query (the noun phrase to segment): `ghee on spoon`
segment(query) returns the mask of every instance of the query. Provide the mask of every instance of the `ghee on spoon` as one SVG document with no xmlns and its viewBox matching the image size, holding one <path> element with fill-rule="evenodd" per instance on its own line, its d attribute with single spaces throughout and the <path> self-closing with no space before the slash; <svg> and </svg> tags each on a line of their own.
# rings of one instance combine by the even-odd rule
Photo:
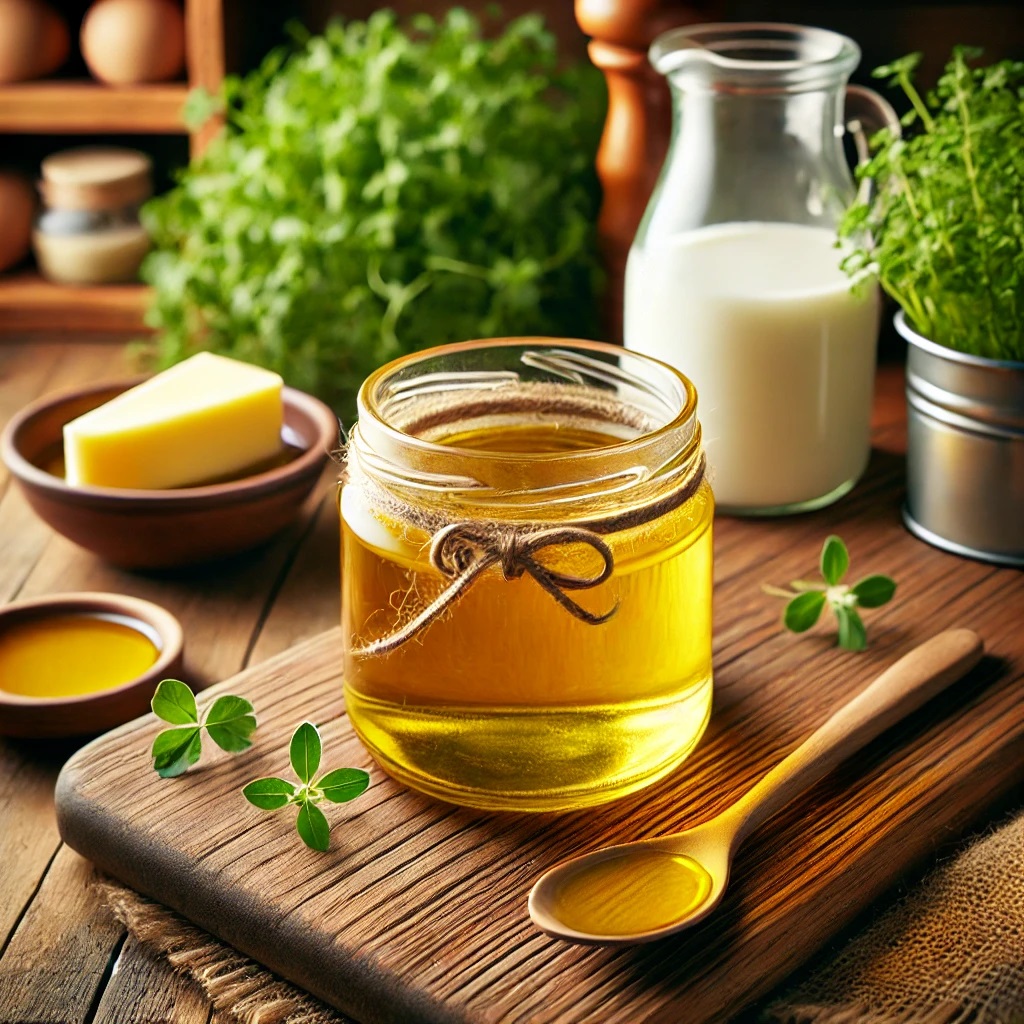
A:
<svg viewBox="0 0 1024 1024">
<path fill-rule="evenodd" d="M 963 675 L 981 659 L 983 644 L 972 630 L 954 628 L 937 635 L 906 654 L 833 715 L 731 807 L 712 820 L 681 833 L 609 847 L 564 861 L 542 874 L 529 896 L 529 913 L 535 923 L 548 934 L 574 942 L 611 945 L 630 945 L 650 942 L 697 924 L 719 904 L 728 881 L 731 862 L 738 847 L 756 828 L 845 759 Z"/>
</svg>

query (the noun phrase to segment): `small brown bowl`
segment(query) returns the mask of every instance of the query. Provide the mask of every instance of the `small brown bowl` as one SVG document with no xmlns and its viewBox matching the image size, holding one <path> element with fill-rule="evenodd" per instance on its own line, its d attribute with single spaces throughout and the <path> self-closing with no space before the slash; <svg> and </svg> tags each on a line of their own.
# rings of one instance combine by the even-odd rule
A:
<svg viewBox="0 0 1024 1024">
<path fill-rule="evenodd" d="M 35 512 L 57 532 L 113 564 L 128 569 L 166 569 L 216 560 L 250 549 L 269 539 L 293 520 L 320 477 L 332 449 L 338 445 L 339 420 L 324 403 L 289 387 L 283 390 L 284 416 L 283 442 L 294 458 L 246 477 L 200 486 L 161 490 L 145 490 L 69 485 L 60 474 L 63 456 L 62 426 L 140 382 L 132 381 L 88 387 L 44 397 L 20 411 L 9 422 L 0 439 L 0 453 L 9 470 L 17 478 Z"/>
<path fill-rule="evenodd" d="M 158 682 L 165 677 L 180 675 L 183 661 L 183 632 L 178 620 L 166 610 L 147 601 L 123 595 L 85 592 L 64 594 L 12 603 L 0 609 L 0 641 L 6 631 L 24 623 L 66 616 L 81 616 L 114 619 L 143 633 L 158 649 L 157 661 L 139 677 L 111 688 L 76 696 L 30 697 L 5 690 L 0 678 L 0 734 L 7 736 L 49 738 L 99 733 L 135 718 L 147 711 Z"/>
</svg>

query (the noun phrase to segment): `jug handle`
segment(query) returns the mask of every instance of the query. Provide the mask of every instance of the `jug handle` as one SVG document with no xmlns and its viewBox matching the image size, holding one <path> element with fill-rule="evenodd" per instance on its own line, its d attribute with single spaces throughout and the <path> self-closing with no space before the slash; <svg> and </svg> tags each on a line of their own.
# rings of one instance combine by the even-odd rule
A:
<svg viewBox="0 0 1024 1024">
<path fill-rule="evenodd" d="M 872 89 L 857 85 L 848 85 L 846 90 L 845 126 L 854 141 L 858 166 L 866 163 L 870 157 L 869 138 L 884 128 L 889 128 L 898 138 L 902 133 L 900 121 L 894 108 L 885 98 Z M 871 182 L 866 179 L 861 181 L 858 189 L 857 200 L 866 203 L 870 192 Z"/>
</svg>

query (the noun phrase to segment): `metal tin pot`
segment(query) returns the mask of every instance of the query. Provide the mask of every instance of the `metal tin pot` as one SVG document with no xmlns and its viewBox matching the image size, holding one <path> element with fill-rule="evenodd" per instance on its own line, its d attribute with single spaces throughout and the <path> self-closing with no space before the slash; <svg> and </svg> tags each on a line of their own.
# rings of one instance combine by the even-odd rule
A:
<svg viewBox="0 0 1024 1024">
<path fill-rule="evenodd" d="M 913 331 L 901 310 L 895 317 L 896 330 L 908 343 L 906 390 L 908 406 L 907 499 L 903 514 L 908 529 L 926 542 L 955 553 L 1003 565 L 1024 566 L 1024 362 L 999 361 L 969 355 L 935 344 Z"/>
</svg>

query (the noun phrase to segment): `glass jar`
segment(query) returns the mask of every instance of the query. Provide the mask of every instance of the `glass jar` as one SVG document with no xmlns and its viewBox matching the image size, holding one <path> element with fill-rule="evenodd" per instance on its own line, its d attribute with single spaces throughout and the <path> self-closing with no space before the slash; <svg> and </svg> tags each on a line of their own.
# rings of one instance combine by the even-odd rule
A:
<svg viewBox="0 0 1024 1024">
<path fill-rule="evenodd" d="M 861 55 L 854 41 L 828 30 L 788 25 L 741 23 L 695 26 L 669 31 L 653 41 L 651 63 L 668 78 L 673 102 L 673 136 L 663 169 L 626 262 L 624 310 L 626 347 L 672 362 L 691 378 L 699 389 L 710 470 L 720 510 L 743 514 L 771 514 L 806 510 L 830 503 L 852 488 L 867 464 L 879 305 L 873 281 L 854 289 L 842 268 L 835 229 L 855 191 L 844 153 L 844 103 L 860 118 L 859 133 L 897 121 L 891 107 L 873 91 L 845 86 Z"/>
<path fill-rule="evenodd" d="M 138 151 L 111 147 L 83 147 L 54 154 L 42 161 L 39 190 L 44 204 L 33 229 L 33 246 L 40 272 L 50 280 L 71 284 L 123 283 L 136 280 L 141 263 L 150 248 L 150 240 L 139 219 L 140 206 L 152 195 L 152 165 L 148 156 Z"/>
<path fill-rule="evenodd" d="M 600 343 L 529 338 L 468 342 L 410 355 L 376 371 L 361 387 L 340 498 L 345 696 L 352 725 L 385 771 L 414 788 L 459 805 L 533 811 L 577 808 L 621 797 L 662 777 L 688 755 L 705 728 L 711 705 L 712 492 L 706 480 L 695 389 L 680 373 L 654 360 Z"/>
</svg>

